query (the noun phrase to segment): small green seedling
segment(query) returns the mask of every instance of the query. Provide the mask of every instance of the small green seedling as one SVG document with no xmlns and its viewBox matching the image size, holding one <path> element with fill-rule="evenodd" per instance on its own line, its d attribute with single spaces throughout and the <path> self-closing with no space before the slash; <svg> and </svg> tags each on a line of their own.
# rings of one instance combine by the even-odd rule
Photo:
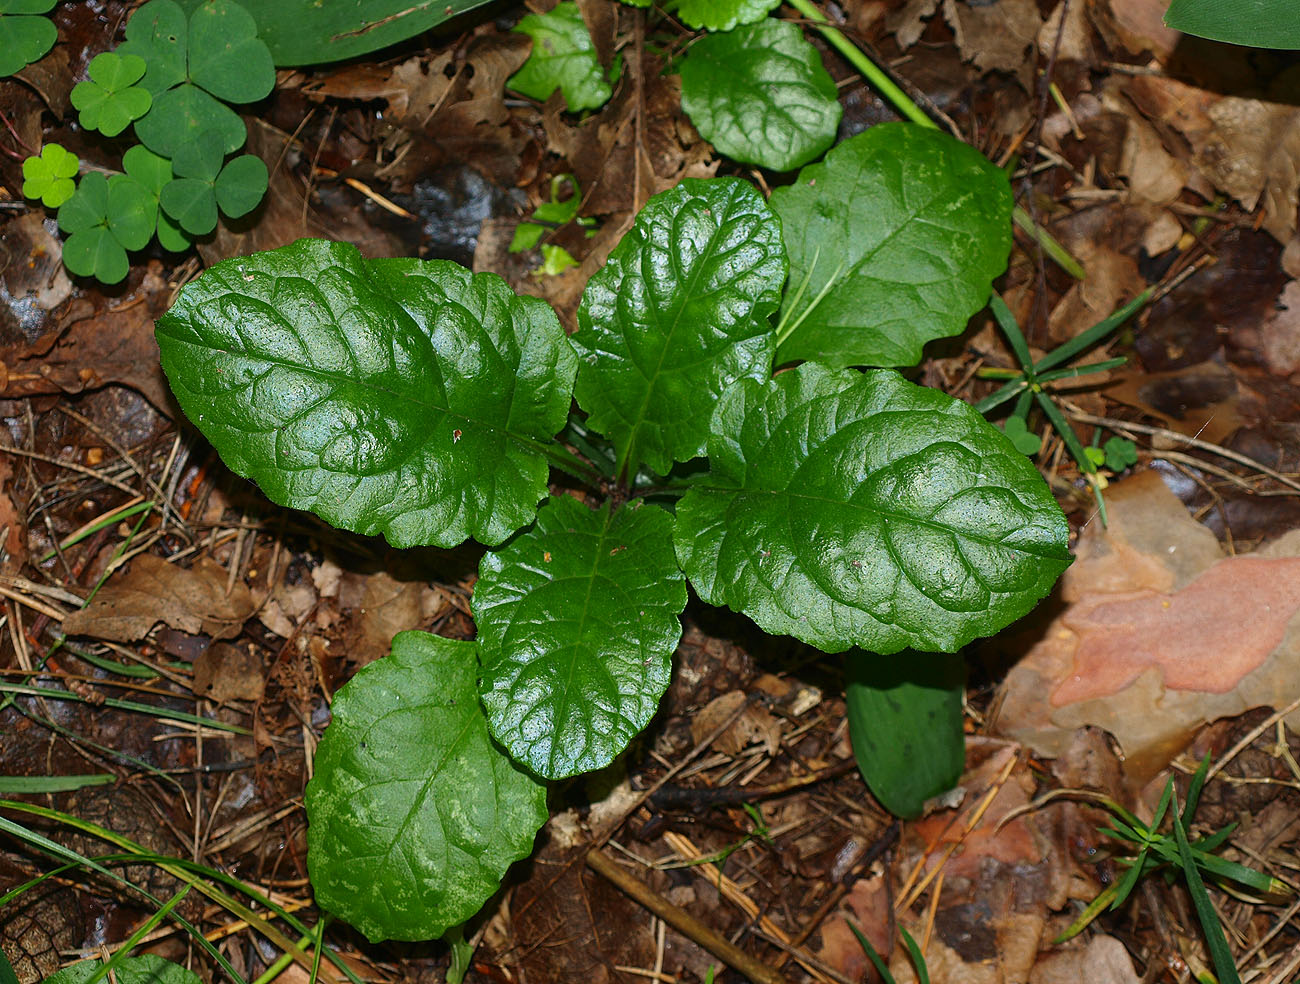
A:
<svg viewBox="0 0 1300 984">
<path fill-rule="evenodd" d="M 89 78 L 73 87 L 70 98 L 72 105 L 79 110 L 79 121 L 84 128 L 99 131 L 109 137 L 115 137 L 134 121 L 144 116 L 152 106 L 152 97 L 148 91 L 137 84 L 145 74 L 147 64 L 143 58 L 130 54 L 122 55 L 112 52 L 103 52 L 92 59 L 87 68 Z"/>
<path fill-rule="evenodd" d="M 1191 840 L 1187 832 L 1197 808 L 1210 765 L 1208 754 L 1202 761 L 1190 783 L 1184 808 L 1180 811 L 1174 792 L 1174 776 L 1169 777 L 1152 820 L 1147 825 L 1109 796 L 1062 789 L 1038 800 L 1039 806 L 1055 798 L 1083 798 L 1100 805 L 1112 814 L 1111 826 L 1100 829 L 1103 834 L 1135 849 L 1133 857 L 1116 859 L 1127 870 L 1123 877 L 1103 890 L 1085 909 L 1079 918 L 1053 942 L 1059 944 L 1077 935 L 1105 910 L 1116 910 L 1128 899 L 1141 879 L 1159 872 L 1169 885 L 1181 877 L 1185 882 L 1202 926 L 1220 984 L 1241 984 L 1222 927 L 1204 886 L 1206 877 L 1218 884 L 1233 884 L 1264 897 L 1281 898 L 1294 894 L 1289 886 L 1275 878 L 1243 865 L 1217 857 L 1214 852 L 1221 848 L 1237 825 L 1232 823 L 1209 836 Z M 1167 815 L 1170 831 L 1160 831 Z"/>
<path fill-rule="evenodd" d="M 49 18 L 40 16 L 52 10 L 57 0 L 0 0 L 0 77 L 10 76 L 43 57 L 57 41 L 57 28 Z"/>
<path fill-rule="evenodd" d="M 1005 432 L 1025 454 L 1034 454 L 1040 449 L 1040 439 L 1029 431 L 1027 420 L 1032 405 L 1036 402 L 1059 435 L 1082 473 L 1086 476 L 1095 496 L 1102 522 L 1107 522 L 1103 491 L 1104 485 L 1097 468 L 1107 460 L 1104 452 L 1084 446 L 1050 395 L 1050 384 L 1120 367 L 1126 363 L 1123 357 L 1072 368 L 1058 368 L 1105 339 L 1146 304 L 1154 290 L 1149 288 L 1126 305 L 1036 362 L 1032 358 L 1027 341 L 1013 313 L 996 293 L 990 298 L 990 307 L 1021 366 L 1020 370 L 980 369 L 980 377 L 1008 380 L 1002 387 L 976 404 L 976 409 L 985 414 L 1015 398 L 1014 409 L 1004 425 Z M 1114 445 L 1114 461 L 1127 460 L 1127 452 L 1121 445 Z"/>
<path fill-rule="evenodd" d="M 76 189 L 75 178 L 79 169 L 79 158 L 58 144 L 50 143 L 43 146 L 39 155 L 33 155 L 24 160 L 22 167 L 24 181 L 22 190 L 25 197 L 39 199 L 48 208 L 57 208 L 72 197 Z"/>
<path fill-rule="evenodd" d="M 577 213 L 581 203 L 580 189 L 575 176 L 566 173 L 554 176 L 550 184 L 550 201 L 542 203 L 534 210 L 529 220 L 518 224 L 508 252 L 515 253 L 538 247 L 539 241 L 550 230 L 574 221 L 585 229 L 588 238 L 595 235 L 596 220 L 591 217 L 579 217 Z M 533 274 L 540 277 L 557 274 L 579 264 L 568 251 L 559 245 L 547 243 L 540 245 L 543 261 Z M 561 199 L 567 187 L 568 197 Z"/>
<path fill-rule="evenodd" d="M 513 29 L 533 38 L 533 48 L 527 60 L 517 73 L 507 80 L 507 87 L 530 98 L 544 102 L 557 88 L 561 91 L 570 112 L 598 109 L 608 101 L 621 71 L 621 56 L 616 57 L 608 73 L 601 66 L 594 44 L 575 0 L 564 0 L 546 14 L 529 13 Z"/>
</svg>

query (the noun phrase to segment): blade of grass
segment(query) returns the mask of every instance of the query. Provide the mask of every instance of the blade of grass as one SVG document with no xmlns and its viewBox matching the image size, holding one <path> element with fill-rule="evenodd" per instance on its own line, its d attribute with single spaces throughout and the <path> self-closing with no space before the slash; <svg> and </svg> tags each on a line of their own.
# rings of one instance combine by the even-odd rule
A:
<svg viewBox="0 0 1300 984">
<path fill-rule="evenodd" d="M 1154 288 L 1149 288 L 1127 304 L 1090 328 L 1066 342 L 1048 354 L 1034 366 L 1035 372 L 1040 372 L 1072 360 L 1075 356 L 1095 344 L 1115 330 L 1137 311 L 1146 304 L 1154 292 Z"/>
<path fill-rule="evenodd" d="M 170 709 L 114 698 L 104 698 L 96 704 L 164 719 L 183 722 L 247 736 L 252 735 L 252 731 L 241 726 Z M 65 700 L 84 703 L 90 703 L 88 699 L 69 691 L 0 682 L 0 693 L 43 697 L 48 699 Z"/>
<path fill-rule="evenodd" d="M 136 945 L 167 917 L 175 907 L 190 892 L 190 886 L 185 886 L 168 900 L 162 907 L 157 910 L 129 936 L 107 961 L 103 962 L 83 984 L 97 984 L 118 967 Z"/>
<path fill-rule="evenodd" d="M 1035 366 L 1025 337 L 1013 314 L 997 292 L 990 296 L 989 306 L 1003 332 L 1006 336 L 1017 359 L 1024 369 L 1026 378 L 1031 384 L 1034 380 Z"/>
<path fill-rule="evenodd" d="M 1058 945 L 1067 941 L 1080 933 L 1103 911 L 1108 907 L 1118 890 L 1118 883 L 1112 883 L 1096 896 L 1083 911 L 1078 918 L 1057 937 L 1051 941 L 1053 946 Z"/>
<path fill-rule="evenodd" d="M 134 502 L 129 502 L 82 526 L 59 543 L 59 550 L 66 550 L 102 529 L 111 526 L 120 521 L 152 508 L 156 503 L 138 500 Z M 38 563 L 43 564 L 55 557 L 58 551 L 52 550 L 39 559 Z"/>
<path fill-rule="evenodd" d="M 72 654 L 78 658 L 100 669 L 113 674 L 139 679 L 149 679 L 157 677 L 158 673 L 146 666 L 128 664 L 94 654 L 68 644 L 65 636 L 60 640 L 62 649 Z"/>
<path fill-rule="evenodd" d="M 1210 757 L 1208 752 L 1203 758 L 1192 778 L 1185 801 L 1184 814 L 1190 823 L 1199 804 L 1199 799 L 1207 779 L 1210 765 Z"/>
<path fill-rule="evenodd" d="M 875 949 L 853 920 L 846 918 L 846 922 L 865 953 L 876 969 L 884 984 L 896 984 L 895 979 L 882 959 Z"/>
<path fill-rule="evenodd" d="M 143 888 L 109 870 L 102 865 L 70 849 L 64 847 L 21 825 L 0 815 L 0 831 L 4 831 L 17 839 L 50 855 L 97 872 L 115 883 L 128 888 L 142 896 L 156 907 L 162 907 L 162 901 Z M 213 944 L 194 926 L 178 914 L 172 912 L 171 917 L 188 932 L 198 945 L 205 950 L 229 976 L 230 980 L 239 984 L 248 984 Z M 58 813 L 28 804 L 0 799 L 0 807 L 39 815 Z"/>
<path fill-rule="evenodd" d="M 899 929 L 916 971 L 918 979 L 918 984 L 930 984 L 927 965 L 919 947 L 909 932 L 900 925 Z"/>
<path fill-rule="evenodd" d="M 0 776 L 0 795 L 31 795 L 55 792 L 71 791 L 91 786 L 111 784 L 117 781 L 117 776 L 110 774 L 84 774 L 65 776 Z"/>
<path fill-rule="evenodd" d="M 975 409 L 982 414 L 986 414 L 993 409 L 1015 397 L 1026 390 L 1029 385 L 1022 375 L 1021 377 L 1006 384 L 993 393 L 974 404 Z"/>
<path fill-rule="evenodd" d="M 1122 356 L 1097 363 L 1051 371 L 1037 375 L 1037 379 L 1040 384 L 1071 378 L 1077 378 L 1124 366 L 1128 360 Z"/>
<path fill-rule="evenodd" d="M 1220 984 L 1241 984 L 1232 955 L 1217 914 L 1210 900 L 1192 853 L 1176 801 L 1171 806 L 1171 817 L 1182 865 L 1183 874 L 1195 909 L 1199 918 Z"/>
</svg>

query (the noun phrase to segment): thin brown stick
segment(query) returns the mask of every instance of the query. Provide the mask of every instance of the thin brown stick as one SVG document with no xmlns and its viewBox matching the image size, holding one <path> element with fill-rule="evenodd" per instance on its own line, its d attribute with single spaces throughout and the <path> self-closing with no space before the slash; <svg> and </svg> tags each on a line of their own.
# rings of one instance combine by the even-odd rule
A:
<svg viewBox="0 0 1300 984">
<path fill-rule="evenodd" d="M 592 849 L 585 857 L 586 865 L 609 881 L 638 903 L 688 938 L 722 960 L 730 967 L 756 984 L 785 984 L 785 979 L 774 969 L 750 956 L 686 911 L 671 903 L 598 849 Z"/>
</svg>

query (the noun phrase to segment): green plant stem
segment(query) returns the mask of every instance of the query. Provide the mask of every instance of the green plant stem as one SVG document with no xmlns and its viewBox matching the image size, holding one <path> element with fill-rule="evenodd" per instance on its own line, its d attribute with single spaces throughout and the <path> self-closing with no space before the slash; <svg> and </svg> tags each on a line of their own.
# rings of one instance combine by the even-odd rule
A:
<svg viewBox="0 0 1300 984">
<path fill-rule="evenodd" d="M 937 125 L 927 116 L 905 92 L 859 48 L 830 23 L 828 19 L 808 0 L 787 0 L 788 4 L 813 23 L 831 45 L 838 51 L 886 98 L 909 120 L 923 126 L 938 129 Z"/>
<path fill-rule="evenodd" d="M 107 961 L 102 963 L 84 984 L 95 984 L 104 979 L 127 958 L 131 950 L 161 922 L 167 917 L 180 901 L 187 896 L 192 886 L 185 886 L 175 894 L 132 933 Z"/>
<path fill-rule="evenodd" d="M 941 129 L 875 62 L 833 25 L 810 0 L 787 0 L 790 6 L 811 22 L 833 48 L 842 54 L 895 109 L 908 120 L 919 125 L 934 129 Z M 1035 224 L 1027 212 L 1020 206 L 1014 206 L 1013 222 L 1037 241 L 1050 258 L 1075 279 L 1084 280 L 1087 274 L 1077 260 L 1043 228 Z"/>
</svg>

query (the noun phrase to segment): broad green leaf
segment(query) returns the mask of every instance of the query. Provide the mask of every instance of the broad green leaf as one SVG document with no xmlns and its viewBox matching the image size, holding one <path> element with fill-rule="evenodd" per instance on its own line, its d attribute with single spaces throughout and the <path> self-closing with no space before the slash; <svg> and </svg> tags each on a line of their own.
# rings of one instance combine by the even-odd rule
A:
<svg viewBox="0 0 1300 984">
<path fill-rule="evenodd" d="M 961 777 L 966 762 L 962 712 L 965 680 L 965 662 L 960 654 L 907 653 L 904 658 L 887 660 L 870 653 L 850 652 L 846 659 L 846 713 L 851 743 L 859 770 L 877 800 L 890 812 L 905 819 L 919 817 L 926 801 L 953 788 Z"/>
<path fill-rule="evenodd" d="M 190 80 L 219 99 L 236 103 L 250 103 L 266 97 L 274 87 L 275 71 L 270 52 L 264 42 L 257 38 L 257 24 L 250 13 L 232 0 L 207 0 L 192 13 L 189 24 L 188 65 Z"/>
<path fill-rule="evenodd" d="M 183 9 L 173 0 L 149 0 L 132 14 L 126 25 L 125 33 L 127 40 L 115 50 L 121 55 L 134 54 L 146 60 L 147 68 L 140 84 L 155 97 L 187 79 L 188 19 Z"/>
<path fill-rule="evenodd" d="M 141 142 L 150 150 L 164 157 L 174 158 L 181 149 L 207 131 L 214 131 L 220 139 L 223 153 L 232 153 L 244 144 L 247 134 L 244 123 L 233 110 L 193 84 L 187 82 L 157 95 L 148 113 L 136 122 L 135 131 Z"/>
<path fill-rule="evenodd" d="M 317 0 L 240 0 L 257 21 L 259 37 L 270 50 L 275 64 L 279 66 L 300 66 L 347 59 L 381 49 L 415 36 L 463 13 L 484 5 L 490 0 L 443 0 L 413 3 L 409 0 L 350 0 L 346 3 Z"/>
<path fill-rule="evenodd" d="M 715 413 L 709 443 L 710 479 L 690 489 L 678 504 L 675 540 L 679 561 L 702 600 L 745 613 L 770 634 L 788 634 L 830 653 L 856 646 L 884 655 L 909 647 L 924 651 L 954 651 L 978 636 L 989 635 L 1030 611 L 1070 562 L 1066 519 L 1033 465 L 969 405 L 883 369 L 864 373 L 809 363 L 763 384 L 744 379 L 724 395 Z"/>
<path fill-rule="evenodd" d="M 113 969 L 113 975 L 118 984 L 201 984 L 197 974 L 177 964 L 152 954 L 144 954 L 136 957 L 126 957 L 120 960 Z M 99 970 L 103 962 L 96 960 L 85 960 L 63 968 L 44 980 L 43 984 L 86 984 Z"/>
<path fill-rule="evenodd" d="M 217 205 L 212 182 L 191 178 L 178 178 L 164 186 L 160 194 L 159 202 L 166 214 L 176 222 L 185 233 L 191 236 L 205 235 L 215 228 L 217 220 Z"/>
<path fill-rule="evenodd" d="M 738 161 L 781 171 L 794 169 L 821 155 L 833 142 L 842 114 L 836 86 L 822 64 L 819 54 L 794 23 L 766 18 L 759 22 L 703 37 L 691 46 L 681 65 L 681 105 L 702 136 L 722 154 Z"/>
<path fill-rule="evenodd" d="M 1239 45 L 1278 49 L 1300 49 L 1300 10 L 1293 0 L 1237 0 L 1229 4 L 1221 0 L 1172 0 L 1164 17 L 1167 27 L 1198 36 Z"/>
<path fill-rule="evenodd" d="M 516 296 L 496 274 L 473 274 L 450 261 L 366 260 L 349 244 L 302 240 L 275 250 L 223 261 L 182 290 L 175 305 L 156 324 L 163 366 L 181 407 L 237 474 L 255 480 L 276 503 L 313 511 L 334 525 L 368 535 L 384 534 L 395 546 L 457 544 L 470 536 L 494 545 L 531 521 L 547 489 L 546 443 L 564 426 L 577 361 L 554 313 L 543 301 Z"/>
<path fill-rule="evenodd" d="M 23 190 L 24 197 L 40 199 L 47 208 L 57 208 L 73 196 L 76 187 L 74 179 L 79 169 L 79 159 L 57 143 L 47 143 L 42 147 L 39 155 L 30 156 L 23 161 L 22 170 L 24 179 Z"/>
<path fill-rule="evenodd" d="M 570 112 L 599 108 L 611 97 L 612 89 L 597 56 L 595 47 L 575 0 L 564 0 L 547 14 L 527 14 L 514 29 L 533 38 L 533 47 L 528 59 L 518 72 L 507 80 L 508 87 L 528 97 L 544 101 L 559 87 Z"/>
<path fill-rule="evenodd" d="M 269 175 L 265 163 L 256 155 L 246 154 L 232 159 L 222 170 L 217 178 L 214 188 L 217 202 L 223 213 L 232 218 L 238 218 L 253 210 L 261 201 L 267 189 Z"/>
<path fill-rule="evenodd" d="M 493 736 L 517 760 L 544 778 L 557 779 L 605 767 L 649 723 L 670 680 L 672 655 L 682 633 L 678 617 L 686 604 L 685 580 L 673 556 L 671 516 L 656 505 L 626 505 L 611 515 L 608 502 L 597 512 L 567 496 L 557 496 L 541 507 L 534 526 L 483 558 L 472 598 L 482 665 L 481 696 Z"/>
<path fill-rule="evenodd" d="M 677 16 L 691 28 L 712 31 L 731 31 L 738 25 L 751 23 L 765 18 L 770 11 L 779 6 L 781 0 L 681 0 L 676 10 Z"/>
<path fill-rule="evenodd" d="M 114 175 L 108 181 L 108 227 L 120 244 L 126 249 L 135 250 L 144 248 L 152 237 L 156 224 L 157 202 L 149 190 L 128 175 Z"/>
<path fill-rule="evenodd" d="M 590 426 L 615 442 L 621 466 L 634 475 L 642 462 L 658 473 L 702 453 L 713 409 L 722 393 L 739 377 L 762 379 L 769 376 L 775 336 L 767 320 L 778 304 L 787 268 L 779 221 L 752 184 L 731 179 L 688 180 L 650 199 L 606 263 L 588 282 L 578 313 L 578 332 L 571 338 L 582 360 L 575 396 L 590 416 Z"/>
<path fill-rule="evenodd" d="M 781 320 L 792 328 L 778 346 L 777 364 L 813 358 L 832 365 L 910 366 L 918 362 L 925 342 L 958 333 L 989 298 L 992 280 L 1005 269 L 1010 247 L 1012 198 L 1006 174 L 964 143 L 937 131 L 907 122 L 877 125 L 831 149 L 823 162 L 804 168 L 794 184 L 773 191 L 771 204 L 782 220 L 792 271 Z"/>
<path fill-rule="evenodd" d="M 410 630 L 394 637 L 391 655 L 365 667 L 334 696 L 333 719 L 317 749 L 313 777 L 306 790 L 309 874 L 318 904 L 349 922 L 371 940 L 429 940 L 473 916 L 496 890 L 509 865 L 530 852 L 536 832 L 547 818 L 546 787 L 521 769 L 492 742 L 476 689 L 477 646 Z"/>
<path fill-rule="evenodd" d="M 0 3 L 0 77 L 12 75 L 41 58 L 51 49 L 57 39 L 57 29 L 50 19 L 40 16 L 28 16 L 46 13 L 54 7 L 54 0 L 31 0 L 25 3 L 18 0 L 9 0 Z"/>
</svg>

